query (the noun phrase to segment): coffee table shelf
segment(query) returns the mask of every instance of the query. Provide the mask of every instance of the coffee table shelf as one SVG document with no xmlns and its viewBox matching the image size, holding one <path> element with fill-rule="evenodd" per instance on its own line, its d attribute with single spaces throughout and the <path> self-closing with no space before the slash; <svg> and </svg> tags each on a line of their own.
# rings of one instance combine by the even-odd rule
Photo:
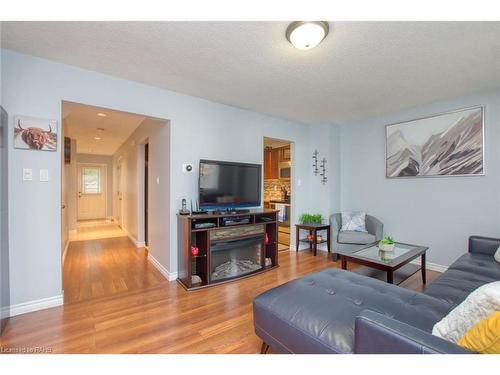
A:
<svg viewBox="0 0 500 375">
<path fill-rule="evenodd" d="M 306 238 L 302 238 L 304 239 L 301 239 L 298 241 L 306 243 L 311 243 L 315 241 L 312 239 L 310 240 Z M 319 244 L 325 243 L 328 241 L 325 239 L 323 239 L 319 241 L 316 241 L 318 245 Z"/>
<path fill-rule="evenodd" d="M 339 252 L 342 265 L 342 269 L 346 270 L 348 261 L 363 266 L 353 271 L 357 273 L 383 280 L 385 278 L 388 283 L 393 283 L 398 284 L 417 272 L 421 270 L 423 284 L 426 284 L 426 252 L 429 247 L 399 243 L 395 243 L 395 248 L 393 252 L 385 252 L 378 249 L 378 242 L 358 247 L 350 251 Z M 420 257 L 421 259 L 421 266 L 409 263 Z"/>
<path fill-rule="evenodd" d="M 393 284 L 399 285 L 400 284 L 411 276 L 418 272 L 420 270 L 420 266 L 413 264 L 408 264 L 396 270 L 393 274 Z M 358 274 L 378 279 L 382 281 L 386 281 L 387 273 L 383 271 L 368 267 L 362 266 L 357 268 L 352 271 Z"/>
</svg>

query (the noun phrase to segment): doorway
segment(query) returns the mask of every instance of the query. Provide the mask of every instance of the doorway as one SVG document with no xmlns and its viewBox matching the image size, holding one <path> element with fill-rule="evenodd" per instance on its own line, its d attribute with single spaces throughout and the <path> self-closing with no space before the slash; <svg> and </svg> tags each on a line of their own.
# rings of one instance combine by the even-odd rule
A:
<svg viewBox="0 0 500 375">
<path fill-rule="evenodd" d="M 170 134 L 168 121 L 110 109 L 63 101 L 63 135 L 71 149 L 63 162 L 61 181 L 63 185 L 64 209 L 61 214 L 64 248 L 62 259 L 64 299 L 65 304 L 149 287 L 165 280 L 160 271 L 156 270 L 154 261 L 148 262 L 150 255 L 145 246 L 163 250 L 169 242 L 168 230 L 152 237 L 148 229 L 155 225 L 154 217 L 169 211 L 169 194 L 163 194 L 169 183 L 169 148 Z M 158 187 L 160 181 L 166 181 L 166 186 Z"/>
<path fill-rule="evenodd" d="M 149 143 L 145 143 L 144 148 L 144 241 L 146 248 L 148 245 L 148 215 L 149 217 L 148 210 L 148 194 L 149 188 L 148 184 L 149 176 L 148 170 L 149 156 Z"/>
<path fill-rule="evenodd" d="M 264 207 L 278 210 L 278 251 L 286 251 L 290 250 L 291 234 L 292 200 L 291 178 L 292 176 L 292 142 L 268 137 L 264 137 L 263 143 L 264 177 Z"/>
<path fill-rule="evenodd" d="M 78 188 L 77 211 L 77 221 L 96 220 L 106 220 L 106 210 L 107 178 L 107 170 L 106 165 L 100 165 L 84 164 L 80 163 L 78 166 Z"/>
</svg>

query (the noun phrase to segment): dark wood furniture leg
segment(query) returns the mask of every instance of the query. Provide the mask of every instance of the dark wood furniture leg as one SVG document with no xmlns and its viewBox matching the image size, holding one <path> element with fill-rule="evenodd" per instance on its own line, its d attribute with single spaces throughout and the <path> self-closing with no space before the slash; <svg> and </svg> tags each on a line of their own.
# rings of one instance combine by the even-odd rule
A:
<svg viewBox="0 0 500 375">
<path fill-rule="evenodd" d="M 308 245 L 309 243 L 309 249 L 312 250 L 313 250 L 313 245 L 312 240 L 309 240 Z M 312 236 L 312 230 L 309 230 L 309 238 L 313 237 Z"/>
<path fill-rule="evenodd" d="M 393 284 L 393 270 L 388 270 L 387 273 L 387 282 L 391 284 Z"/>
<path fill-rule="evenodd" d="M 299 248 L 299 240 L 300 232 L 300 228 L 297 227 L 296 230 L 296 252 L 298 252 Z"/>
<path fill-rule="evenodd" d="M 267 354 L 267 353 L 269 349 L 269 345 L 267 344 L 263 341 L 262 343 L 261 350 L 260 354 Z"/>
<path fill-rule="evenodd" d="M 313 253 L 315 257 L 317 254 L 317 231 L 315 230 L 313 230 Z"/>
<path fill-rule="evenodd" d="M 330 229 L 325 230 L 327 231 L 327 248 L 329 254 L 331 252 L 330 247 Z"/>
<path fill-rule="evenodd" d="M 341 265 L 343 270 L 347 270 L 347 262 L 345 258 L 343 257 L 341 257 Z"/>
<path fill-rule="evenodd" d="M 426 282 L 426 255 L 424 252 L 421 257 L 421 267 L 422 281 L 425 286 Z"/>
</svg>

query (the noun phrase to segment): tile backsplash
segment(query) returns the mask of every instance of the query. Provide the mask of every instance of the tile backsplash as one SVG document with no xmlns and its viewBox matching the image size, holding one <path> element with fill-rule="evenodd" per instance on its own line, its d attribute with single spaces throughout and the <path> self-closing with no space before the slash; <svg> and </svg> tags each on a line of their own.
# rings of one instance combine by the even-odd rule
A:
<svg viewBox="0 0 500 375">
<path fill-rule="evenodd" d="M 290 192 L 290 180 L 270 179 L 264 179 L 264 201 L 279 200 L 283 200 L 284 195 L 281 189 L 283 187 Z"/>
</svg>

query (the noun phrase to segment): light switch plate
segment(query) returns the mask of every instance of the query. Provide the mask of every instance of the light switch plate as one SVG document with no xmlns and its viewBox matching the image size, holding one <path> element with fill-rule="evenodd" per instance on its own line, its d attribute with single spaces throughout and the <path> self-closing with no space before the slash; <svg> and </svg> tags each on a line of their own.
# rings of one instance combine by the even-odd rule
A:
<svg viewBox="0 0 500 375">
<path fill-rule="evenodd" d="M 31 181 L 33 179 L 33 175 L 32 170 L 31 168 L 24 168 L 23 171 L 23 181 Z"/>
<path fill-rule="evenodd" d="M 49 176 L 48 169 L 40 169 L 40 174 L 39 178 L 40 182 L 45 182 L 49 181 Z"/>
</svg>

